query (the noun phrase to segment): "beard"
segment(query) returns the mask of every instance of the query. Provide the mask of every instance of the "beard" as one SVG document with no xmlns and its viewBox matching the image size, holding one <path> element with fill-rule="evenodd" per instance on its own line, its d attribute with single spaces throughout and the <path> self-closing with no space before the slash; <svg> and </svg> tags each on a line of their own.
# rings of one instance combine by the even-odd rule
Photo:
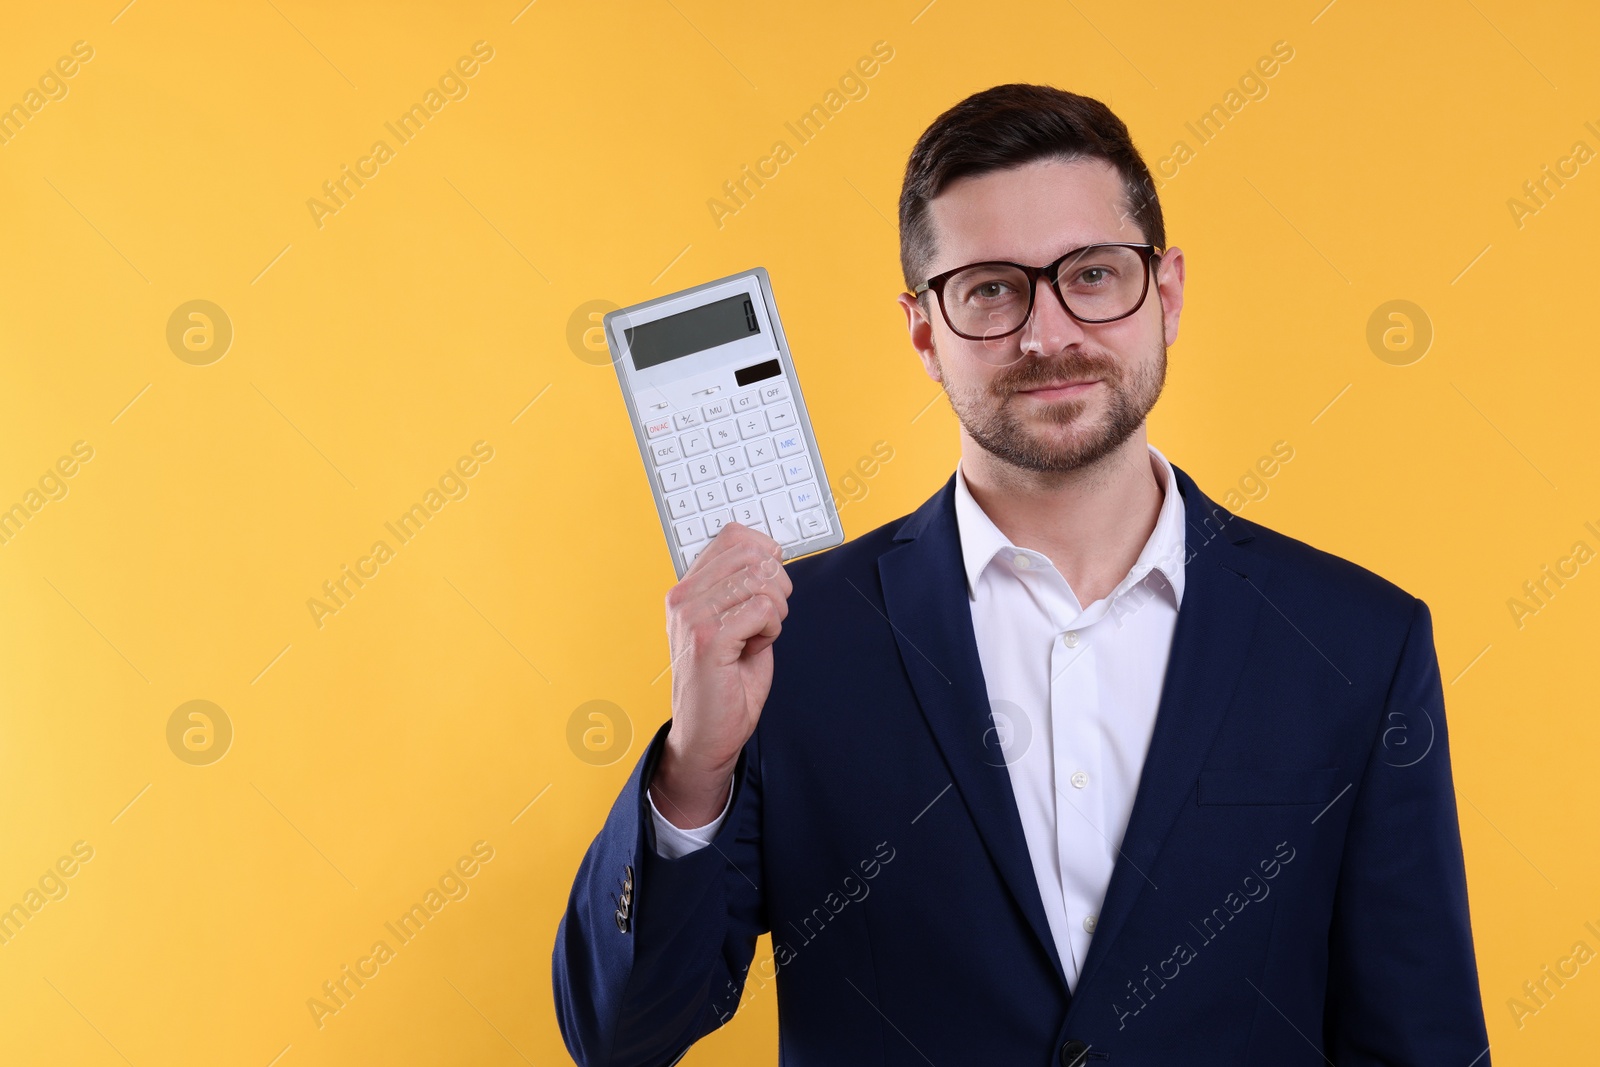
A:
<svg viewBox="0 0 1600 1067">
<path fill-rule="evenodd" d="M 1043 473 L 1062 473 L 1090 467 L 1116 451 L 1139 428 L 1163 391 L 1167 366 L 1165 338 L 1157 337 L 1157 359 L 1141 361 L 1132 373 L 1116 359 L 1071 351 L 1053 362 L 1025 356 L 982 389 L 952 389 L 940 366 L 950 404 L 966 432 L 988 452 L 1016 468 Z M 1013 396 L 1017 391 L 1063 380 L 1100 378 L 1104 396 L 1092 389 L 1086 394 L 1042 403 Z M 1104 406 L 1103 417 L 1086 422 L 1091 407 Z M 1023 404 L 1035 408 L 1037 413 L 1022 414 Z M 1049 428 L 1041 432 L 1037 424 L 1044 423 Z"/>
</svg>

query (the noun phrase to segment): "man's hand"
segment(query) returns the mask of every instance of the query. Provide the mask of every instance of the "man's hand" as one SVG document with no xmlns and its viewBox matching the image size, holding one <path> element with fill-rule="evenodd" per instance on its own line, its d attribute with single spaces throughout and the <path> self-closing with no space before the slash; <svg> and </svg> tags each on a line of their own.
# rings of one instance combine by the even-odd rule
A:
<svg viewBox="0 0 1600 1067">
<path fill-rule="evenodd" d="M 675 827 L 692 828 L 711 823 L 723 809 L 740 752 L 755 729 L 770 690 L 773 673 L 772 645 L 779 634 L 793 585 L 782 565 L 782 548 L 772 537 L 735 522 L 724 526 L 665 598 L 673 675 L 673 721 L 649 789 L 660 811 Z"/>
</svg>

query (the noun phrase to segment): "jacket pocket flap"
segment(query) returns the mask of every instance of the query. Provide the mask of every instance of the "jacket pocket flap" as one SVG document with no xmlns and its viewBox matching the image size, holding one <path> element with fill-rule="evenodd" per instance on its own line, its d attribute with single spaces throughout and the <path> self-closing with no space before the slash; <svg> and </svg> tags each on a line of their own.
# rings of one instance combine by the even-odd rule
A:
<svg viewBox="0 0 1600 1067">
<path fill-rule="evenodd" d="M 1345 783 L 1340 782 L 1340 768 L 1273 768 L 1218 769 L 1202 769 L 1198 780 L 1198 803 L 1204 805 L 1326 804 L 1333 800 Z"/>
</svg>

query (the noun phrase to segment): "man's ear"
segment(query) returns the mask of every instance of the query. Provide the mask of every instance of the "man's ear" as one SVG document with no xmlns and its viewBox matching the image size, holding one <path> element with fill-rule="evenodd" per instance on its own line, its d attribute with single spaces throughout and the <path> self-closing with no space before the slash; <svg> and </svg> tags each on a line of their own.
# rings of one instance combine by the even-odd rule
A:
<svg viewBox="0 0 1600 1067">
<path fill-rule="evenodd" d="M 1170 247 L 1162 254 L 1158 263 L 1156 281 L 1162 309 L 1165 343 L 1170 346 L 1176 342 L 1183 301 L 1185 263 L 1182 250 L 1176 247 Z"/>
<path fill-rule="evenodd" d="M 942 377 L 934 351 L 933 327 L 918 298 L 903 292 L 896 298 L 906 315 L 910 341 L 922 362 L 926 373 L 933 380 L 942 384 Z"/>
</svg>

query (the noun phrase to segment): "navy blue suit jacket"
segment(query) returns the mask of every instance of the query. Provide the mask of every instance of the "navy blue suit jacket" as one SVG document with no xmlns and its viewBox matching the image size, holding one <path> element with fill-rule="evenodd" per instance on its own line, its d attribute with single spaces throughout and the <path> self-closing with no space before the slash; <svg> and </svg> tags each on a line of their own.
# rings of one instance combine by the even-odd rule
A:
<svg viewBox="0 0 1600 1067">
<path fill-rule="evenodd" d="M 580 865 L 553 949 L 554 1000 L 566 1045 L 583 1067 L 673 1064 L 695 1040 L 730 1019 L 743 996 L 777 996 L 781 1062 L 790 1067 L 1002 1065 L 1424 1065 L 1488 1067 L 1438 663 L 1427 605 L 1374 573 L 1225 511 L 1175 467 L 1187 514 L 1186 584 L 1148 755 L 1082 975 L 1070 993 L 1047 921 L 989 706 L 973 630 L 954 512 L 955 475 L 919 509 L 832 550 L 787 563 L 794 590 L 775 651 L 772 693 L 737 765 L 730 813 L 710 846 L 672 861 L 656 855 L 645 789 L 671 721 L 654 734 Z M 771 931 L 773 955 L 753 959 L 758 934 Z"/>
</svg>

